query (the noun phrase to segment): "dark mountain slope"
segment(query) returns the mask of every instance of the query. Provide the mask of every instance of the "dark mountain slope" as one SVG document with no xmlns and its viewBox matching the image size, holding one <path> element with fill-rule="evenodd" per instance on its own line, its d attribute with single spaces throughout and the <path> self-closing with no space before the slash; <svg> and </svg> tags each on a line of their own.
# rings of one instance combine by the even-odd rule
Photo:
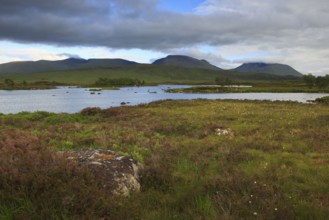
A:
<svg viewBox="0 0 329 220">
<path fill-rule="evenodd" d="M 165 58 L 159 59 L 154 62 L 153 61 L 153 65 L 167 65 L 183 67 L 188 68 L 198 68 L 216 70 L 221 70 L 221 69 L 211 64 L 205 60 L 198 60 L 198 59 L 187 56 L 179 55 L 170 55 L 166 57 Z"/>
<path fill-rule="evenodd" d="M 266 73 L 281 76 L 289 76 L 287 75 L 293 76 L 302 77 L 302 74 L 297 71 L 288 65 L 280 64 L 257 63 L 256 63 L 246 63 L 232 70 L 237 72 L 262 73 Z"/>
<path fill-rule="evenodd" d="M 88 59 L 90 60 L 70 58 L 65 60 L 53 61 L 45 61 L 47 60 L 33 61 L 11 62 L 10 63 L 0 64 L 0 74 L 24 73 L 50 72 L 59 71 L 81 69 L 106 68 L 115 67 L 122 67 L 134 65 L 138 63 L 122 59 Z"/>
</svg>

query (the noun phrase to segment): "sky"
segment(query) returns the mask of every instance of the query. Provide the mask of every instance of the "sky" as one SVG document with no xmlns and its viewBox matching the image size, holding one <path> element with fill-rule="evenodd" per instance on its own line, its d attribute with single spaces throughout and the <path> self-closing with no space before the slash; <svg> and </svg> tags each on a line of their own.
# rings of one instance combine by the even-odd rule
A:
<svg viewBox="0 0 329 220">
<path fill-rule="evenodd" d="M 328 0 L 178 0 L 57 0 L 50 1 L 40 0 L 0 0 L 0 63 L 28 60 L 57 60 L 71 57 L 90 58 L 121 58 L 143 63 L 148 63 L 171 54 L 187 55 L 200 59 L 205 59 L 221 68 L 226 69 L 234 68 L 245 62 L 263 62 L 288 64 L 304 74 L 324 75 L 329 73 L 329 5 Z"/>
</svg>

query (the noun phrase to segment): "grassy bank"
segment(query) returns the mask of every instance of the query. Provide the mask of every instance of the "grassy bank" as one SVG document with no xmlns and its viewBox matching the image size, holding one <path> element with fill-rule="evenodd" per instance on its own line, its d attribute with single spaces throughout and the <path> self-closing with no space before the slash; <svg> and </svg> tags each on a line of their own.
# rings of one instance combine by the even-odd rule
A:
<svg viewBox="0 0 329 220">
<path fill-rule="evenodd" d="M 12 81 L 12 84 L 8 85 L 9 84 L 0 83 L 0 90 L 26 90 L 45 89 L 53 89 L 57 87 L 57 86 L 61 86 L 68 85 L 64 83 L 60 83 L 53 81 L 44 81 L 26 82 L 27 81 L 20 82 L 16 82 Z"/>
<path fill-rule="evenodd" d="M 318 98 L 314 101 L 317 103 L 329 105 L 329 96 L 324 96 L 326 97 Z"/>
<path fill-rule="evenodd" d="M 104 110 L 96 109 L 87 109 L 77 114 L 56 114 L 43 112 L 8 115 L 0 115 L 0 219 L 99 219 L 106 216 L 110 219 L 301 219 L 325 219 L 329 213 L 329 156 L 329 116 L 328 105 L 311 105 L 287 102 L 194 100 L 192 101 L 161 101 L 135 107 L 123 107 Z M 114 150 L 123 154 L 129 155 L 145 164 L 145 171 L 142 178 L 142 192 L 127 198 L 113 198 L 106 193 L 88 171 L 77 171 L 74 166 L 54 156 L 53 151 L 83 148 L 101 148 Z"/>
<path fill-rule="evenodd" d="M 329 93 L 329 88 L 322 88 L 320 89 L 315 87 L 311 89 L 299 82 L 287 83 L 284 84 L 272 82 L 272 83 L 267 82 L 265 83 L 250 83 L 250 87 L 240 87 L 218 86 L 196 86 L 188 88 L 173 89 L 167 90 L 167 92 L 176 93 L 257 93 L 261 92 L 261 93 L 265 92 L 274 93 Z"/>
</svg>

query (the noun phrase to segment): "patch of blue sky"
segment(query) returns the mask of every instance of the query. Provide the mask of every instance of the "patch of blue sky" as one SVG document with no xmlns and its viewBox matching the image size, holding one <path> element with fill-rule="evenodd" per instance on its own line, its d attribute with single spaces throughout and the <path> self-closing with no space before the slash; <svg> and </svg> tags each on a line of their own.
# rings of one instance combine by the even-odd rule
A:
<svg viewBox="0 0 329 220">
<path fill-rule="evenodd" d="M 160 0 L 160 7 L 166 10 L 173 11 L 181 13 L 193 13 L 198 6 L 199 6 L 206 1 L 203 0 Z"/>
<path fill-rule="evenodd" d="M 218 49 L 216 49 L 218 48 L 213 46 L 207 45 L 200 45 L 199 44 L 198 49 L 204 53 L 212 53 L 216 54 Z"/>
<path fill-rule="evenodd" d="M 256 52 L 251 52 L 240 54 L 234 55 L 228 56 L 230 57 L 225 57 L 225 58 L 234 62 L 234 61 L 245 60 L 252 60 L 263 61 L 261 60 L 268 56 L 272 54 L 271 53 L 267 51 L 254 51 Z"/>
</svg>

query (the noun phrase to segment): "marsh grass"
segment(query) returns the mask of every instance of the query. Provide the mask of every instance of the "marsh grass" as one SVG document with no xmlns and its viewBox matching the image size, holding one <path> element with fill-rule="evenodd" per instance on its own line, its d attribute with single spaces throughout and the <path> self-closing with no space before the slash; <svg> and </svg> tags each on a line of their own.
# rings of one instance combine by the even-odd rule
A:
<svg viewBox="0 0 329 220">
<path fill-rule="evenodd" d="M 329 96 L 324 96 L 326 97 L 318 98 L 316 99 L 315 102 L 323 104 L 329 105 Z"/>
<path fill-rule="evenodd" d="M 271 83 L 267 82 L 261 83 L 250 83 L 253 87 L 233 87 L 211 86 L 196 86 L 188 88 L 169 89 L 167 92 L 176 93 L 264 93 L 303 93 L 329 93 L 329 87 L 318 89 L 320 88 L 314 88 L 310 89 L 305 85 L 301 85 L 297 80 L 296 82 L 286 83 L 282 84 L 282 83 L 271 82 Z"/>
<path fill-rule="evenodd" d="M 50 219 L 98 219 L 106 216 L 110 219 L 307 219 L 325 219 L 329 213 L 329 120 L 328 106 L 303 104 L 289 102 L 200 100 L 180 101 L 166 100 L 134 107 L 126 106 L 103 110 L 96 108 L 85 109 L 78 114 L 57 114 L 41 112 L 0 115 L 0 142 L 1 156 L 0 218 L 7 219 L 23 218 L 29 216 L 36 220 L 46 216 Z M 113 198 L 99 186 L 97 182 L 88 171 L 78 171 L 70 164 L 53 155 L 56 150 L 97 148 L 114 150 L 142 161 L 146 167 L 141 179 L 142 192 L 123 199 Z M 218 135 L 215 130 L 219 128 L 230 129 L 230 135 Z"/>
</svg>

